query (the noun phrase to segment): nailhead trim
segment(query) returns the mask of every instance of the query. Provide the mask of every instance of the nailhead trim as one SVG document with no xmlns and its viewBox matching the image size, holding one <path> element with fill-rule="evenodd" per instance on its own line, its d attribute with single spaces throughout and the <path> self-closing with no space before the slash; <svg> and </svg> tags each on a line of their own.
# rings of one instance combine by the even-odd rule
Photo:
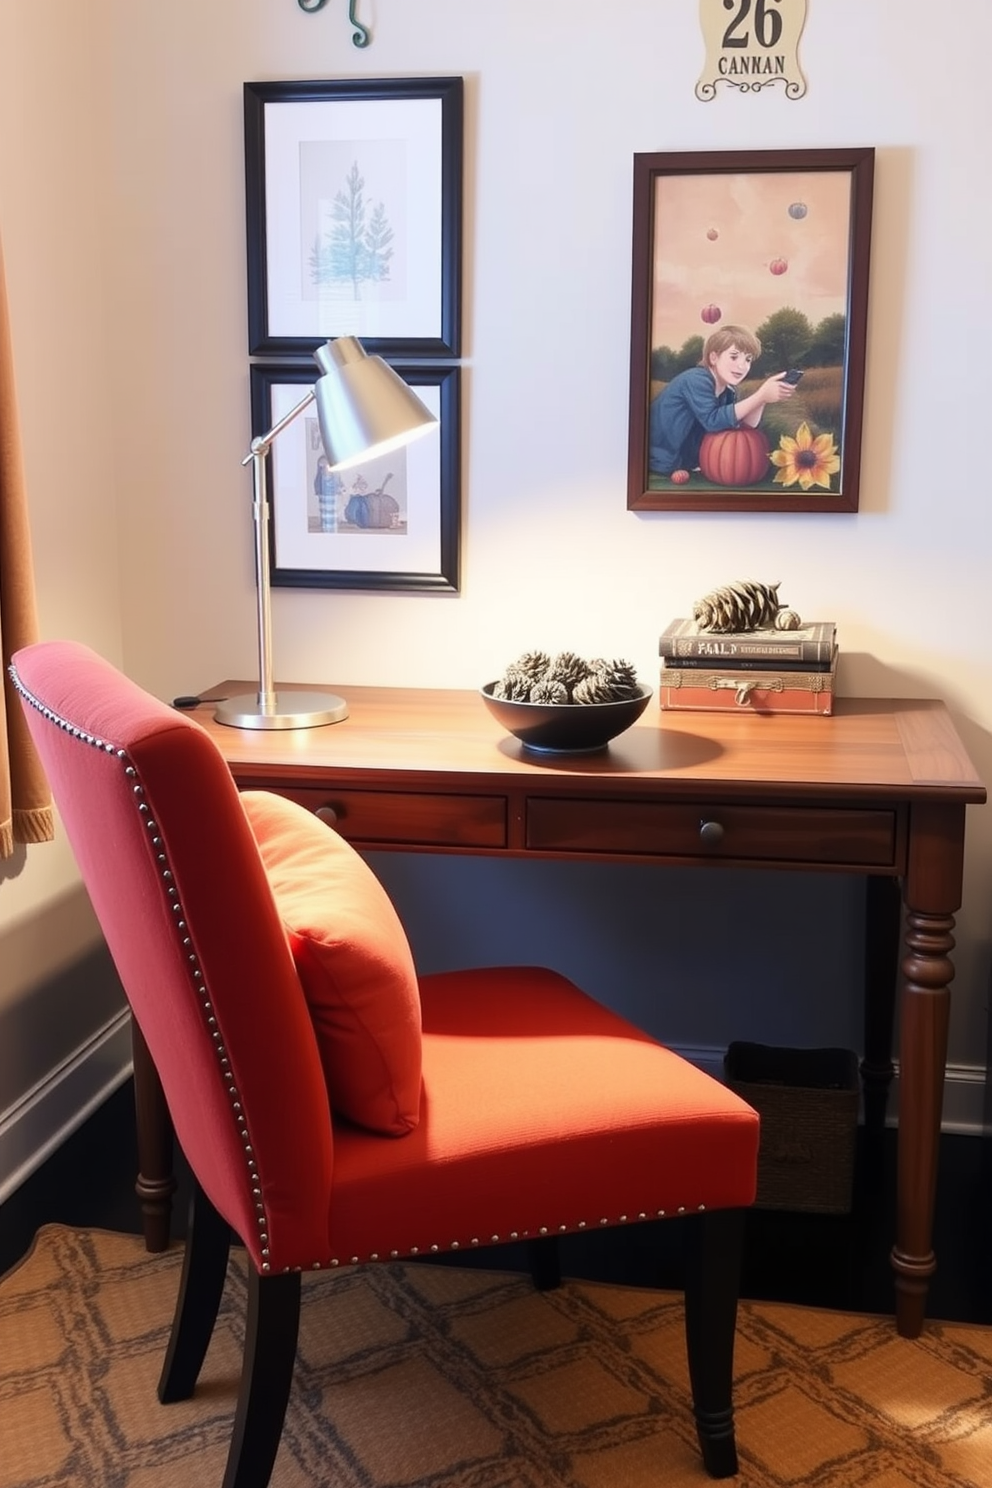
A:
<svg viewBox="0 0 992 1488">
<path fill-rule="evenodd" d="M 212 1004 L 188 929 L 172 872 L 150 807 L 144 799 L 145 791 L 138 772 L 125 750 L 92 735 L 55 713 L 28 691 L 12 665 L 8 670 L 19 695 L 48 721 L 81 742 L 118 757 L 131 788 L 138 814 L 150 834 L 166 900 L 172 913 L 180 946 L 185 953 L 194 989 L 199 999 L 230 1100 L 232 1113 L 243 1150 L 253 1196 L 263 1272 L 270 1271 L 268 1223 L 250 1134 L 230 1067 L 226 1049 L 216 1023 Z"/>
<path fill-rule="evenodd" d="M 446 1246 L 435 1242 L 425 1246 L 411 1246 L 405 1250 L 394 1248 L 389 1251 L 387 1259 L 394 1261 L 405 1256 L 416 1257 L 423 1254 L 436 1254 L 446 1250 L 457 1253 L 466 1243 L 472 1247 L 478 1247 L 483 1243 L 479 1237 L 472 1237 L 467 1243 L 454 1238 Z M 572 1225 L 560 1224 L 554 1227 L 541 1225 L 534 1233 L 536 1237 L 546 1237 L 553 1233 L 562 1234 L 581 1232 L 589 1227 L 587 1221 L 581 1220 Z M 329 1264 L 334 1267 L 378 1261 L 383 1258 L 378 1251 L 370 1253 L 366 1258 L 354 1255 L 347 1259 L 333 1258 Z M 603 1217 L 599 1219 L 598 1226 L 603 1227 L 617 1226 L 631 1222 L 628 1213 L 622 1213 L 614 1219 Z M 510 1242 L 528 1238 L 532 1232 L 525 1229 L 509 1231 L 505 1238 Z M 646 1211 L 639 1211 L 636 1216 L 637 1221 L 645 1221 L 650 1217 Z M 500 1235 L 492 1235 L 486 1243 L 499 1244 L 501 1239 Z M 675 1212 L 681 1216 L 688 1212 L 686 1206 L 679 1206 Z M 660 1218 L 666 1218 L 666 1211 L 660 1208 L 655 1215 Z M 701 1203 L 696 1210 L 701 1213 L 706 1212 L 707 1206 Z"/>
</svg>

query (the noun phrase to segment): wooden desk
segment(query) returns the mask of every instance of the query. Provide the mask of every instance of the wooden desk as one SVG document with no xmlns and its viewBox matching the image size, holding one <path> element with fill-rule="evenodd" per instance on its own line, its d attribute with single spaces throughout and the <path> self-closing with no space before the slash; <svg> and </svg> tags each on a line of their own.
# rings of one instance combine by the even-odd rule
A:
<svg viewBox="0 0 992 1488">
<path fill-rule="evenodd" d="M 896 1241 L 892 1252 L 899 1333 L 918 1336 L 935 1263 L 931 1238 L 948 1023 L 954 915 L 961 902 L 966 805 L 984 802 L 986 793 L 940 700 L 840 700 L 833 717 L 661 712 L 655 705 L 605 752 L 561 757 L 530 754 L 496 724 L 475 692 L 347 687 L 350 719 L 332 726 L 286 732 L 238 730 L 215 723 L 209 702 L 194 713 L 218 743 L 240 787 L 274 789 L 316 811 L 361 849 L 658 863 L 713 869 L 723 865 L 864 874 L 868 888 L 864 1083 L 867 1120 L 881 1125 L 892 1066 L 892 1025 L 902 924 L 899 1160 Z M 161 1127 L 146 1132 L 140 1184 L 162 1210 Z M 254 689 L 250 682 L 224 682 L 205 695 L 211 700 Z"/>
</svg>

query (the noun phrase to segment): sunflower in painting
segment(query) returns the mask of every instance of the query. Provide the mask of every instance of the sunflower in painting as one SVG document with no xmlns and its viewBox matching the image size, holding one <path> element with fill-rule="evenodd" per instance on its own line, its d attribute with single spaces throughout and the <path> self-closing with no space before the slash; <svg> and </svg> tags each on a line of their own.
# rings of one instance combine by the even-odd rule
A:
<svg viewBox="0 0 992 1488">
<path fill-rule="evenodd" d="M 814 437 L 808 424 L 804 421 L 799 426 L 794 437 L 782 435 L 777 449 L 770 454 L 771 463 L 779 467 L 773 481 L 787 487 L 798 483 L 804 492 L 815 486 L 829 489 L 831 476 L 840 470 L 840 459 L 831 433 L 824 433 Z"/>
</svg>

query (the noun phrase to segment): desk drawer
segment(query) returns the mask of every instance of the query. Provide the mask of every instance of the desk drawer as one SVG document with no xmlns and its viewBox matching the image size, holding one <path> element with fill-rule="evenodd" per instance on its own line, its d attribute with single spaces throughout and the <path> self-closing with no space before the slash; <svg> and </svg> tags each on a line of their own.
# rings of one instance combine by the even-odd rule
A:
<svg viewBox="0 0 992 1488">
<path fill-rule="evenodd" d="M 392 846 L 504 849 L 507 845 L 507 805 L 503 796 L 468 796 L 413 792 L 390 792 L 308 787 L 269 786 L 279 794 L 302 805 L 328 821 L 346 839 L 368 844 L 379 843 Z"/>
<path fill-rule="evenodd" d="M 827 809 L 782 806 L 704 805 L 696 803 L 620 802 L 538 797 L 529 799 L 527 810 L 527 847 L 533 851 L 607 853 L 669 857 L 816 864 L 848 864 L 854 867 L 890 868 L 895 864 L 897 839 L 896 813 L 887 810 Z"/>
</svg>

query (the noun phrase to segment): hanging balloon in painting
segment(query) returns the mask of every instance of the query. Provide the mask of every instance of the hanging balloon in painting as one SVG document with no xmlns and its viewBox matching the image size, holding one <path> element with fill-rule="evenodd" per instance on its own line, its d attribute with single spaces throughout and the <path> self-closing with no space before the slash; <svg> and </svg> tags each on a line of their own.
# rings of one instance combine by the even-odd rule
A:
<svg viewBox="0 0 992 1488">
<path fill-rule="evenodd" d="M 769 269 L 772 274 L 778 276 L 786 273 L 788 266 L 787 261 L 783 258 L 776 258 L 769 264 Z"/>
<path fill-rule="evenodd" d="M 701 319 L 705 324 L 714 324 L 720 320 L 722 313 L 721 308 L 712 303 L 703 307 L 700 313 Z"/>
<path fill-rule="evenodd" d="M 802 220 L 807 214 L 808 209 L 806 204 L 802 202 L 794 202 L 788 206 L 788 213 L 790 217 L 796 220 Z"/>
</svg>

